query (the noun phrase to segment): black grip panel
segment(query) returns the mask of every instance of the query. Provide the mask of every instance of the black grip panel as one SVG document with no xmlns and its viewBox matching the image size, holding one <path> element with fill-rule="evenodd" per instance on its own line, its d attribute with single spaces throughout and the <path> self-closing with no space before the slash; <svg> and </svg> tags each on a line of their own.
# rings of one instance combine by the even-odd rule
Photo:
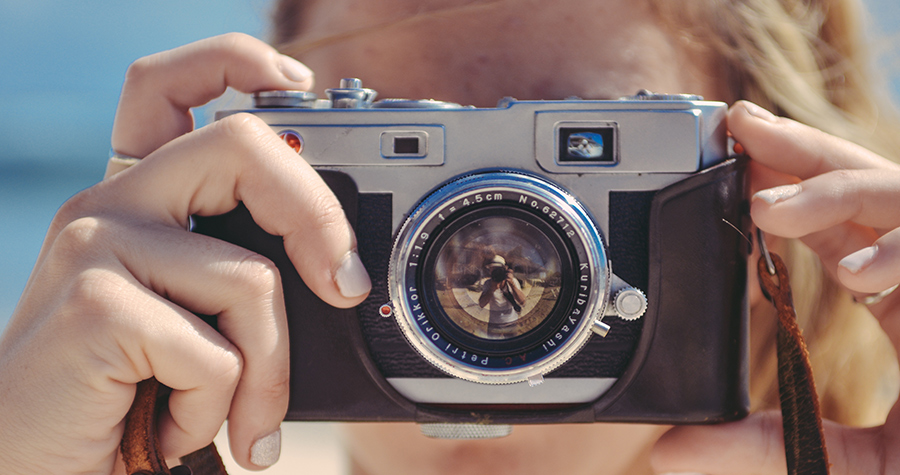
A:
<svg viewBox="0 0 900 475">
<path fill-rule="evenodd" d="M 368 354 L 355 309 L 337 309 L 323 302 L 304 284 L 287 255 L 281 237 L 268 234 L 256 225 L 247 209 L 242 205 L 230 212 L 216 217 L 195 217 L 193 231 L 225 240 L 263 255 L 273 261 L 279 269 L 283 285 L 291 345 L 290 360 L 291 370 L 290 399 L 286 420 L 323 421 L 381 420 L 385 421 L 412 420 L 416 408 L 395 392 L 377 373 Z M 358 193 L 355 183 L 344 173 L 319 171 L 323 178 L 339 199 L 350 222 L 359 232 L 367 232 L 356 226 L 358 211 Z M 369 271 L 377 288 L 381 288 L 377 279 L 384 279 Z M 390 241 L 390 232 L 385 239 Z"/>
<path fill-rule="evenodd" d="M 644 329 L 634 358 L 622 379 L 595 406 L 596 420 L 668 423 L 712 423 L 744 417 L 749 411 L 748 380 L 748 356 L 749 310 L 746 298 L 746 267 L 749 245 L 738 229 L 746 235 L 750 223 L 744 196 L 746 159 L 737 157 L 657 192 L 651 207 L 649 255 L 648 309 L 644 317 Z"/>
</svg>

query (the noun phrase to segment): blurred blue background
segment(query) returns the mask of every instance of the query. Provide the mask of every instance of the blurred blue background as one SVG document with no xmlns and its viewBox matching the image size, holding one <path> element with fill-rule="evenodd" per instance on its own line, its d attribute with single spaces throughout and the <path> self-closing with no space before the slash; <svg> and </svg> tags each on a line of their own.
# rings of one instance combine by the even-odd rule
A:
<svg viewBox="0 0 900 475">
<path fill-rule="evenodd" d="M 57 0 L 0 0 L 0 121 L 0 307 L 0 330 L 4 327 L 13 310 L 37 256 L 43 236 L 56 209 L 69 196 L 101 179 L 107 156 L 113 117 L 125 69 L 134 59 L 209 36 L 238 30 L 264 39 L 270 3 L 265 0 L 173 1 L 134 2 L 118 1 L 65 2 Z M 891 78 L 894 98 L 900 97 L 900 55 L 896 46 L 900 32 L 900 4 L 895 0 L 866 0 L 871 13 L 871 35 L 881 66 Z"/>
<path fill-rule="evenodd" d="M 104 171 L 113 119 L 125 71 L 130 63 L 139 57 L 226 32 L 237 31 L 264 38 L 270 2 L 266 0 L 225 0 L 185 1 L 181 0 L 64 2 L 59 0 L 0 0 L 0 108 L 0 330 L 4 327 L 15 306 L 38 254 L 43 237 L 55 211 L 67 198 L 101 179 Z"/>
</svg>

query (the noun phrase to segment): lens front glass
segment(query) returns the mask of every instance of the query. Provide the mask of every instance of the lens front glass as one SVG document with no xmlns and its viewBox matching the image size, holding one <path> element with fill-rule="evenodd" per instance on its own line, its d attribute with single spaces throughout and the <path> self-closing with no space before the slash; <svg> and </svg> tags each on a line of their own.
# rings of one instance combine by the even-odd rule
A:
<svg viewBox="0 0 900 475">
<path fill-rule="evenodd" d="M 477 338 L 491 340 L 509 340 L 525 334 L 541 325 L 553 312 L 560 295 L 563 267 L 557 248 L 543 230 L 528 221 L 511 216 L 495 216 L 487 215 L 467 222 L 458 228 L 449 230 L 449 236 L 441 243 L 433 266 L 434 288 L 438 301 L 449 320 L 464 332 Z"/>
</svg>

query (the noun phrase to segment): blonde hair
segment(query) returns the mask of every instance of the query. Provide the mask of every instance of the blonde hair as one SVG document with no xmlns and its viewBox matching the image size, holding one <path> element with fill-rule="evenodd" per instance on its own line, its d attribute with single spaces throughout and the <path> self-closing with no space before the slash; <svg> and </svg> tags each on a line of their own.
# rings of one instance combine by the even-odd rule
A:
<svg viewBox="0 0 900 475">
<path fill-rule="evenodd" d="M 650 0 L 654 12 L 677 36 L 700 53 L 713 55 L 722 64 L 721 75 L 729 101 L 747 99 L 783 116 L 791 118 L 862 145 L 895 161 L 900 145 L 900 128 L 894 110 L 881 98 L 886 95 L 874 80 L 863 34 L 862 7 L 857 0 L 715 0 L 674 2 L 670 0 Z M 845 424 L 870 425 L 882 423 L 897 393 L 897 360 L 892 346 L 874 318 L 830 277 L 813 252 L 798 241 L 789 241 L 781 251 L 790 269 L 798 317 L 808 344 L 825 417 Z M 778 408 L 775 347 L 776 317 L 770 304 L 754 307 L 751 322 L 751 400 L 754 409 Z M 311 44 L 294 42 L 303 28 L 302 19 L 307 2 L 299 0 L 279 0 L 273 13 L 273 43 L 287 54 L 299 55 L 326 42 L 340 41 L 342 37 L 330 37 Z M 417 14 L 350 34 L 386 29 L 422 17 Z M 498 0 L 470 2 L 435 13 L 458 9 L 479 8 Z"/>
</svg>

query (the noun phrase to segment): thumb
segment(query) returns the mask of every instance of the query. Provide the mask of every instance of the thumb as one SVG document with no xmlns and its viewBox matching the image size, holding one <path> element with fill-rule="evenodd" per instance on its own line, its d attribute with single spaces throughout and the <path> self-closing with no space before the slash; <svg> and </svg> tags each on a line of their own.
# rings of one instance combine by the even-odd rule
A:
<svg viewBox="0 0 900 475">
<path fill-rule="evenodd" d="M 712 426 L 681 426 L 671 429 L 658 440 L 651 453 L 651 465 L 656 473 L 680 473 L 697 472 L 709 475 L 742 475 L 787 474 L 781 414 L 776 410 L 752 415 L 741 421 Z M 827 448 L 832 475 L 885 473 L 886 456 L 882 428 L 856 429 L 845 427 L 829 421 L 824 421 Z"/>
</svg>

